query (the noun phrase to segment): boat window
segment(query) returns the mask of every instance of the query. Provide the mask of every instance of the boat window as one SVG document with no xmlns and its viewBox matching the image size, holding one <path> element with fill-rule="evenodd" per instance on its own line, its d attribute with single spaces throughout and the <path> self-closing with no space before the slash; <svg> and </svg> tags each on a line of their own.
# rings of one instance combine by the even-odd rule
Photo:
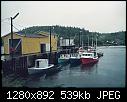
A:
<svg viewBox="0 0 127 102">
<path fill-rule="evenodd" d="M 36 62 L 36 67 L 39 68 L 39 61 Z"/>
<path fill-rule="evenodd" d="M 87 54 L 83 54 L 83 56 L 87 56 Z"/>
</svg>

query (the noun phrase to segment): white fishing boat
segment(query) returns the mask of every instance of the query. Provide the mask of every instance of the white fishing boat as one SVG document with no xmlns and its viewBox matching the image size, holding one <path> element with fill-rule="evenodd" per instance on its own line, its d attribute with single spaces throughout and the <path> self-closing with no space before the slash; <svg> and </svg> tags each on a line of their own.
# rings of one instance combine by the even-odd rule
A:
<svg viewBox="0 0 127 102">
<path fill-rule="evenodd" d="M 70 55 L 71 54 L 60 54 L 60 57 L 58 59 L 58 63 L 64 65 L 65 63 L 65 65 L 69 63 Z"/>
<path fill-rule="evenodd" d="M 44 72 L 44 73 L 48 71 L 54 70 L 55 68 L 54 69 L 54 64 L 50 64 L 48 63 L 48 59 L 36 59 L 35 62 L 35 67 L 29 68 L 28 69 L 28 73 L 30 74 L 34 74 Z"/>
</svg>

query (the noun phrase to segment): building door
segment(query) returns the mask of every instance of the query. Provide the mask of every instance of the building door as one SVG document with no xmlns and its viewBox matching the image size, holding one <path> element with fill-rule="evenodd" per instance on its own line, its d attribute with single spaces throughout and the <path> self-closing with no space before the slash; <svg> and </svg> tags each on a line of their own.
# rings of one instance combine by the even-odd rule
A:
<svg viewBox="0 0 127 102">
<path fill-rule="evenodd" d="M 40 44 L 41 53 L 45 53 L 46 51 L 46 44 Z"/>
<path fill-rule="evenodd" d="M 14 55 L 21 55 L 22 53 L 22 48 L 21 39 L 13 39 L 13 49 L 11 46 L 11 39 L 9 39 L 9 51 L 10 55 L 13 50 Z"/>
</svg>

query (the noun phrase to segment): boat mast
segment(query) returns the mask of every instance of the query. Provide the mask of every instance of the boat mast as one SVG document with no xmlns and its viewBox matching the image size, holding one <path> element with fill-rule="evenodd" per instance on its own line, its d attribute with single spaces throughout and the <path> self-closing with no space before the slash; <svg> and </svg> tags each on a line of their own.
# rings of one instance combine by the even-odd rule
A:
<svg viewBox="0 0 127 102">
<path fill-rule="evenodd" d="M 80 46 L 80 31 L 79 33 L 79 48 Z"/>
<path fill-rule="evenodd" d="M 88 48 L 89 46 L 89 34 L 88 36 Z"/>
<path fill-rule="evenodd" d="M 81 36 L 79 37 L 81 37 L 80 40 L 80 47 L 81 45 L 83 49 L 83 39 L 82 41 L 83 38 L 82 31 L 80 31 Z"/>
<path fill-rule="evenodd" d="M 97 34 L 96 37 L 96 50 L 95 48 L 96 52 L 96 57 L 97 55 Z"/>
<path fill-rule="evenodd" d="M 82 49 L 83 47 L 83 39 L 82 41 Z"/>
<path fill-rule="evenodd" d="M 93 46 L 93 33 L 92 35 L 92 48 Z"/>
</svg>

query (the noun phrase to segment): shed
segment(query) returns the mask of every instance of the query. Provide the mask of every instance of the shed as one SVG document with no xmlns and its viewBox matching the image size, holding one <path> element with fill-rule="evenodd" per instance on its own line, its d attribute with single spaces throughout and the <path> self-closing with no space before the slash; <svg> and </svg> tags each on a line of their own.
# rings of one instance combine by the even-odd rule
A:
<svg viewBox="0 0 127 102">
<path fill-rule="evenodd" d="M 40 53 L 44 53 L 48 51 L 50 51 L 50 40 L 48 32 L 47 34 L 26 34 L 20 33 L 15 32 L 14 34 L 13 32 L 13 49 L 11 48 L 11 35 L 10 33 L 6 35 L 2 36 L 3 43 L 4 49 L 4 54 L 10 54 L 12 50 L 14 51 L 15 54 L 31 54 Z M 56 51 L 57 49 L 57 37 L 53 35 L 51 37 L 51 45 L 52 51 Z"/>
</svg>

